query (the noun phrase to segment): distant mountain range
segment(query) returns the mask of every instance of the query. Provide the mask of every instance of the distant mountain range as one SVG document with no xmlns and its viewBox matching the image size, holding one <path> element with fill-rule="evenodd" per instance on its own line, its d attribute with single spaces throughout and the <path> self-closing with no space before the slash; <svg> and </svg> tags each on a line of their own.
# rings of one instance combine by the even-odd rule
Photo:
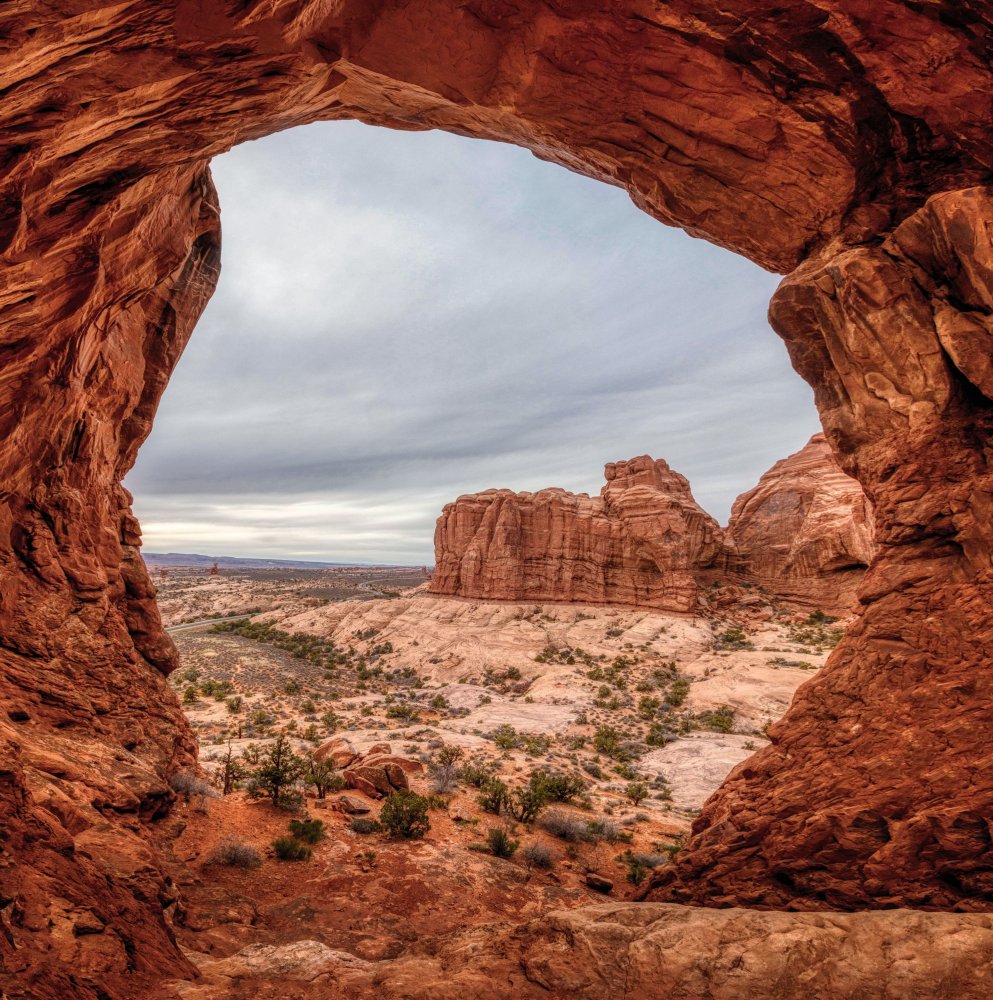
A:
<svg viewBox="0 0 993 1000">
<path fill-rule="evenodd" d="M 185 553 L 160 553 L 143 551 L 142 555 L 147 566 L 155 567 L 181 566 L 186 567 L 203 567 L 208 568 L 216 562 L 220 568 L 261 569 L 308 569 L 313 570 L 357 566 L 380 566 L 385 564 L 376 564 L 345 562 L 324 562 L 281 559 L 257 558 L 245 558 Z"/>
</svg>

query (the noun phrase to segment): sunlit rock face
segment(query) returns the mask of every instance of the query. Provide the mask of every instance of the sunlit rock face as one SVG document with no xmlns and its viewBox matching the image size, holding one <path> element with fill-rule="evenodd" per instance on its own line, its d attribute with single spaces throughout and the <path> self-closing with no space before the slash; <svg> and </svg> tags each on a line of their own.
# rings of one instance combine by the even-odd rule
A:
<svg viewBox="0 0 993 1000">
<path fill-rule="evenodd" d="M 841 470 L 822 434 L 816 436 L 803 450 L 776 464 L 752 490 L 737 499 L 728 528 L 724 530 L 694 500 L 687 480 L 662 461 L 645 456 L 605 466 L 606 483 L 597 498 L 549 488 L 532 494 L 493 490 L 460 498 L 445 508 L 435 529 L 436 567 L 429 589 L 434 593 L 481 599 L 610 603 L 692 613 L 703 606 L 703 591 L 714 583 L 727 580 L 758 587 L 767 598 L 845 615 L 856 607 L 855 592 L 873 553 L 871 510 L 859 484 Z"/>
<path fill-rule="evenodd" d="M 400 129 L 439 128 L 517 143 L 552 161 L 625 188 L 646 212 L 790 275 L 774 299 L 772 317 L 802 375 L 813 385 L 829 441 L 875 505 L 878 554 L 862 588 L 863 617 L 774 732 L 774 745 L 738 769 L 700 817 L 696 837 L 657 894 L 718 904 L 990 907 L 992 763 L 990 746 L 991 551 L 990 202 L 990 13 L 987 6 L 836 0 L 777 7 L 751 2 L 520 4 L 505 2 L 178 3 L 147 0 L 106 7 L 54 0 L 0 11 L 3 41 L 0 180 L 0 351 L 0 693 L 9 709 L 1 726 L 0 986 L 13 996 L 135 996 L 145 982 L 184 964 L 168 932 L 169 893 L 153 859 L 121 874 L 162 806 L 162 778 L 192 755 L 192 742 L 161 676 L 174 662 L 136 553 L 137 531 L 120 484 L 149 428 L 163 386 L 214 284 L 218 258 L 217 209 L 206 168 L 210 157 L 242 141 L 311 120 L 355 118 Z M 104 932 L 72 934 L 67 915 L 100 900 Z"/>
<path fill-rule="evenodd" d="M 775 464 L 751 490 L 736 498 L 726 534 L 735 554 L 731 561 L 743 579 L 776 599 L 843 615 L 856 607 L 856 591 L 875 552 L 871 507 L 859 483 L 842 471 L 823 435 L 815 435 L 802 450 Z"/>
</svg>

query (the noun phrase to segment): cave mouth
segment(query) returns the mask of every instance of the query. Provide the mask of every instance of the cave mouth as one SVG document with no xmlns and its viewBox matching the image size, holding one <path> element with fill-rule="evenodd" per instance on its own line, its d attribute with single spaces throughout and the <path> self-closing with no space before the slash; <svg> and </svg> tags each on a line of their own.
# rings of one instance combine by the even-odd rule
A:
<svg viewBox="0 0 993 1000">
<path fill-rule="evenodd" d="M 305 126 L 238 147 L 212 164 L 224 226 L 221 278 L 162 399 L 153 429 L 127 479 L 148 551 L 341 561 L 431 564 L 434 521 L 445 502 L 493 486 L 532 491 L 549 486 L 596 493 L 605 463 L 649 451 L 688 476 L 699 502 L 724 524 L 734 498 L 778 459 L 797 450 L 820 426 L 809 389 L 793 372 L 781 343 L 767 327 L 767 301 L 779 279 L 742 258 L 658 223 L 634 207 L 624 192 L 543 162 L 517 147 L 435 132 L 407 133 L 339 121 Z"/>
</svg>

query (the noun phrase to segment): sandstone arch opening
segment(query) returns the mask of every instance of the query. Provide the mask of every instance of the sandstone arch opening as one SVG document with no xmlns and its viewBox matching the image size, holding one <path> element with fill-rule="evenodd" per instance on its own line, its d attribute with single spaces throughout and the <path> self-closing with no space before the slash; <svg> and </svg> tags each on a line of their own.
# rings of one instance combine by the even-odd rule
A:
<svg viewBox="0 0 993 1000">
<path fill-rule="evenodd" d="M 992 753 L 980 737 L 990 726 L 991 572 L 991 272 L 990 13 L 981 5 L 958 17 L 946 7 L 888 2 L 872 8 L 842 0 L 792 7 L 691 5 L 519 9 L 496 3 L 263 7 L 149 3 L 81 12 L 70 3 L 4 14 L 9 47 L 3 118 L 8 154 L 3 163 L 0 238 L 4 261 L 5 366 L 0 389 L 3 472 L 0 601 L 7 720 L 0 723 L 5 848 L 19 863 L 3 870 L 4 956 L 17 955 L 16 981 L 66 996 L 73 965 L 61 960 L 52 899 L 104 907 L 131 966 L 104 994 L 191 968 L 177 951 L 162 912 L 176 894 L 162 874 L 145 823 L 169 809 L 165 774 L 192 755 L 192 743 L 160 676 L 172 661 L 137 554 L 138 531 L 119 482 L 147 431 L 169 372 L 212 288 L 217 254 L 217 207 L 206 168 L 209 157 L 240 141 L 318 118 L 352 118 L 402 128 L 434 127 L 513 141 L 553 160 L 626 187 L 647 211 L 789 275 L 773 300 L 772 321 L 811 385 L 830 440 L 875 502 L 881 552 L 863 587 L 864 614 L 816 685 L 805 688 L 765 754 L 734 774 L 702 814 L 691 847 L 649 892 L 657 898 L 754 907 L 990 909 Z"/>
<path fill-rule="evenodd" d="M 430 565 L 435 518 L 454 497 L 497 486 L 533 490 L 554 486 L 597 493 L 603 463 L 651 450 L 689 477 L 699 502 L 724 524 L 735 497 L 820 428 L 805 384 L 797 378 L 764 316 L 776 278 L 721 250 L 654 223 L 619 190 L 561 171 L 510 145 L 474 142 L 444 133 L 403 134 L 352 123 L 324 123 L 244 145 L 212 166 L 224 213 L 224 261 L 217 289 L 163 396 L 152 432 L 127 480 L 148 551 Z"/>
</svg>

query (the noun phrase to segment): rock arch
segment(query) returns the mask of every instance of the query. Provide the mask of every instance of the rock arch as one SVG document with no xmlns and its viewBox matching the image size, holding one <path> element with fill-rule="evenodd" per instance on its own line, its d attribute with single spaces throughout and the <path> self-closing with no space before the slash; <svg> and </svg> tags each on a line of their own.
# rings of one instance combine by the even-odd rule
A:
<svg viewBox="0 0 993 1000">
<path fill-rule="evenodd" d="M 990 235 L 991 8 L 986 2 L 799 0 L 785 4 L 630 0 L 462 0 L 197 0 L 46 0 L 4 8 L 0 172 L 0 492 L 0 808 L 0 964 L 44 995 L 68 995 L 94 978 L 154 976 L 183 966 L 162 913 L 176 895 L 156 863 L 146 821 L 169 807 L 165 774 L 193 757 L 194 744 L 163 678 L 174 662 L 138 552 L 139 532 L 120 481 L 149 429 L 161 391 L 213 287 L 219 260 L 219 217 L 207 163 L 233 144 L 308 121 L 351 118 L 402 129 L 438 128 L 516 143 L 569 168 L 626 188 L 644 211 L 788 275 L 774 299 L 770 316 L 815 395 L 831 444 L 875 502 L 881 551 L 862 588 L 863 616 L 820 677 L 802 689 L 770 748 L 738 768 L 707 806 L 688 851 L 648 895 L 717 905 L 986 908 L 993 906 L 991 697 L 993 501 L 989 428 L 993 419 L 993 252 Z M 73 920 L 89 904 L 109 915 L 116 944 L 97 956 L 72 939 Z"/>
</svg>

